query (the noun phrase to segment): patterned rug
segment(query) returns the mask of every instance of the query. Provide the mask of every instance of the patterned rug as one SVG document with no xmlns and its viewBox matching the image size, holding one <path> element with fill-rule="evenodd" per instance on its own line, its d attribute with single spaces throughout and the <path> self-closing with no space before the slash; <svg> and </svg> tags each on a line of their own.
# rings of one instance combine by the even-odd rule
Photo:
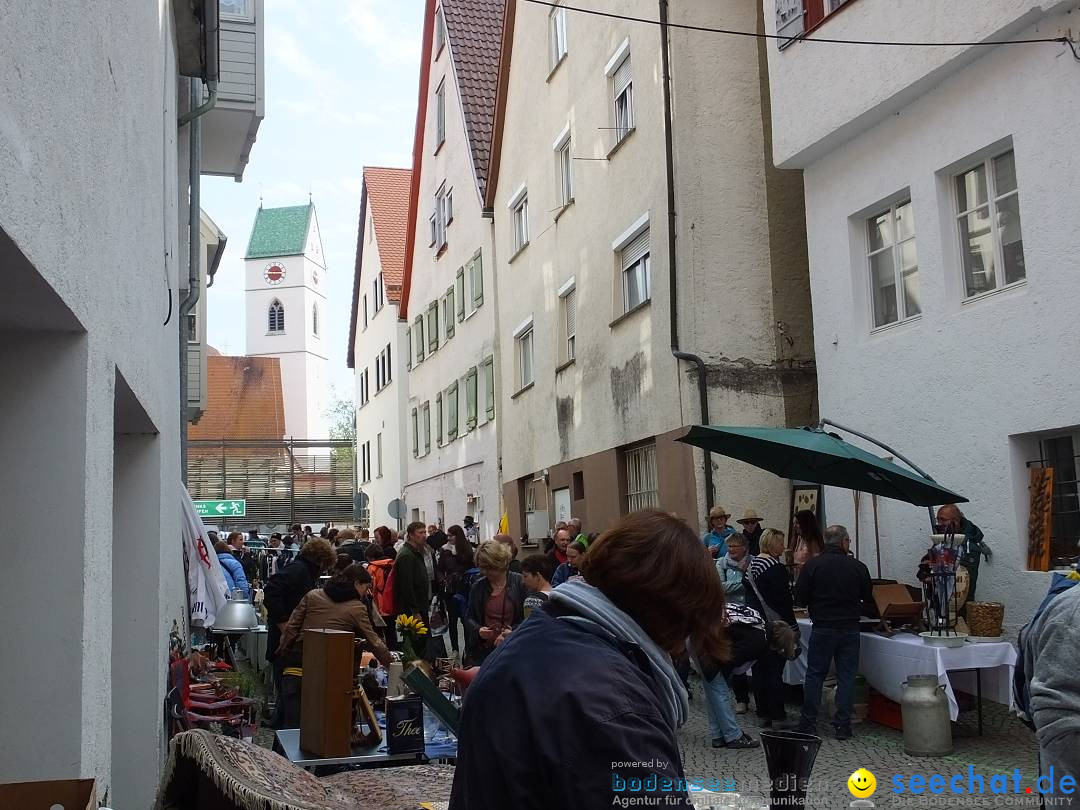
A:
<svg viewBox="0 0 1080 810">
<path fill-rule="evenodd" d="M 221 810 L 415 810 L 423 803 L 441 804 L 448 800 L 453 779 L 453 767 L 437 765 L 411 766 L 347 772 L 320 779 L 272 751 L 237 739 L 199 730 L 177 734 L 172 740 L 156 810 L 186 810 L 192 807 Z"/>
</svg>

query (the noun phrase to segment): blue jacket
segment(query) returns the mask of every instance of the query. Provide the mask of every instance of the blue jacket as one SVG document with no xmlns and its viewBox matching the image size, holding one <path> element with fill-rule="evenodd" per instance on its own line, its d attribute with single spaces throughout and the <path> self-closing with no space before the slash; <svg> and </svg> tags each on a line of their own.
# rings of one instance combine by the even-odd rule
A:
<svg viewBox="0 0 1080 810">
<path fill-rule="evenodd" d="M 720 549 L 716 555 L 716 559 L 727 555 L 727 538 L 735 533 L 735 529 L 731 526 L 727 526 L 719 534 L 712 530 L 705 534 L 702 538 L 703 545 L 711 550 L 718 545 Z"/>
<path fill-rule="evenodd" d="M 661 796 L 662 807 L 691 808 L 687 794 L 670 783 L 685 778 L 675 734 L 664 718 L 660 697 L 654 690 L 650 665 L 639 647 L 615 639 L 595 625 L 559 618 L 566 615 L 565 608 L 551 602 L 531 614 L 487 659 L 466 693 L 461 720 L 457 763 L 449 810 L 484 810 L 570 808 L 577 810 L 609 810 L 617 797 Z M 650 779 L 656 773 L 658 785 L 651 793 L 629 792 L 626 779 Z M 622 763 L 655 763 L 652 767 L 626 766 Z M 667 795 L 675 797 L 669 805 L 662 802 Z"/>
<path fill-rule="evenodd" d="M 230 593 L 234 588 L 238 588 L 243 591 L 245 599 L 251 599 L 251 593 L 248 581 L 241 564 L 231 552 L 218 553 L 218 558 L 230 589 Z"/>
<path fill-rule="evenodd" d="M 568 563 L 564 563 L 559 565 L 554 573 L 551 583 L 553 588 L 558 586 L 569 580 L 571 576 L 579 575 L 579 570 Z"/>
</svg>

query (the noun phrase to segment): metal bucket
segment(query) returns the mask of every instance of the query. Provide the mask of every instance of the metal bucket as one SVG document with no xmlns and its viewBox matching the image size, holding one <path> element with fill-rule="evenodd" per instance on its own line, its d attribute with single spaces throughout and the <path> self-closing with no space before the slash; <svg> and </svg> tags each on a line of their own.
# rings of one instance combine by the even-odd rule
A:
<svg viewBox="0 0 1080 810">
<path fill-rule="evenodd" d="M 911 675 L 903 685 L 901 708 L 903 723 L 904 751 L 913 756 L 941 756 L 952 752 L 951 720 L 945 685 L 939 683 L 936 675 Z"/>
</svg>

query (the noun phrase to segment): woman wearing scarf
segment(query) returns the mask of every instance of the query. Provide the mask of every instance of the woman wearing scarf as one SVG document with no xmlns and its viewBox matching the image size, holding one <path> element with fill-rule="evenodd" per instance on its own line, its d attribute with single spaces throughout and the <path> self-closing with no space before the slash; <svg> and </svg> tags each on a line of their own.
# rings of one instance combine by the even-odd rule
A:
<svg viewBox="0 0 1080 810">
<path fill-rule="evenodd" d="M 684 649 L 688 638 L 702 653 L 724 656 L 723 632 L 715 617 L 722 614 L 725 595 L 711 559 L 702 553 L 700 540 L 685 522 L 663 511 L 645 510 L 629 515 L 594 542 L 579 563 L 585 581 L 569 581 L 552 592 L 546 605 L 534 612 L 488 657 L 466 694 L 459 737 L 458 761 L 450 804 L 451 810 L 502 810 L 508 807 L 572 807 L 578 810 L 610 808 L 616 799 L 645 796 L 627 791 L 628 780 L 639 780 L 664 807 L 691 808 L 675 732 L 688 716 L 687 695 L 670 657 Z"/>
</svg>

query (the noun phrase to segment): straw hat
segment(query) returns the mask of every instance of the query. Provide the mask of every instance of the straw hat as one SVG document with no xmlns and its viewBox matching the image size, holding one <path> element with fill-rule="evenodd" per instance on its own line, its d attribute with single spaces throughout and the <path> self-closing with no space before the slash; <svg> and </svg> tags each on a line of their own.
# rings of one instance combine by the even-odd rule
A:
<svg viewBox="0 0 1080 810">
<path fill-rule="evenodd" d="M 761 522 L 762 519 L 759 516 L 753 509 L 744 509 L 744 515 L 736 521 L 741 524 L 745 524 L 746 522 L 753 521 Z"/>
<path fill-rule="evenodd" d="M 711 520 L 715 518 L 727 518 L 731 516 L 724 506 L 715 506 L 709 510 L 709 519 Z"/>
</svg>

